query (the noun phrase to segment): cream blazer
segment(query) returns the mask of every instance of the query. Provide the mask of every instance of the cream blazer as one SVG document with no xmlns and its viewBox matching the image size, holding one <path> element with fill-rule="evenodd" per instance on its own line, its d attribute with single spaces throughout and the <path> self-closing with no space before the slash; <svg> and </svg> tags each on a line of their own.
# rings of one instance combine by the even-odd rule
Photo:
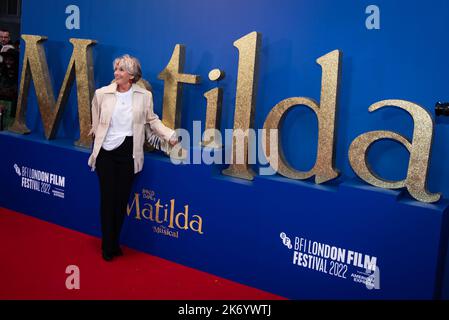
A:
<svg viewBox="0 0 449 320">
<path fill-rule="evenodd" d="M 167 143 L 173 135 L 174 131 L 164 125 L 157 115 L 153 112 L 153 102 L 152 93 L 133 83 L 132 87 L 133 93 L 132 97 L 133 119 L 133 147 L 134 173 L 138 173 L 142 170 L 144 161 L 144 153 L 143 148 L 145 140 L 145 132 L 154 134 Z M 92 127 L 89 135 L 94 135 L 94 140 L 92 152 L 88 160 L 88 165 L 95 171 L 96 159 L 99 153 L 109 127 L 116 103 L 116 91 L 117 85 L 113 83 L 109 85 L 96 90 L 92 103 Z"/>
</svg>

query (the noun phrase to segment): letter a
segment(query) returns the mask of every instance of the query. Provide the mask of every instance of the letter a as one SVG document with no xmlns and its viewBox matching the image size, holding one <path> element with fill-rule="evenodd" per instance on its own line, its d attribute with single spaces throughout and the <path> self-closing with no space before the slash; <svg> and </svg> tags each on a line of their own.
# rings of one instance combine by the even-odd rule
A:
<svg viewBox="0 0 449 320">
<path fill-rule="evenodd" d="M 376 103 L 369 107 L 369 111 L 372 112 L 387 106 L 393 106 L 405 110 L 412 116 L 414 124 L 414 128 L 412 141 L 410 142 L 403 136 L 397 133 L 390 131 L 372 131 L 358 136 L 352 143 L 349 150 L 349 158 L 351 166 L 357 175 L 369 184 L 382 188 L 395 189 L 406 187 L 411 196 L 420 201 L 430 203 L 438 201 L 442 195 L 438 193 L 434 194 L 427 192 L 426 187 L 429 161 L 432 143 L 434 123 L 431 116 L 427 110 L 420 106 L 411 102 L 400 100 L 385 100 Z M 394 140 L 400 143 L 410 152 L 410 156 L 406 179 L 398 181 L 393 181 L 383 180 L 373 172 L 369 165 L 367 157 L 367 152 L 372 144 L 383 139 L 389 139 Z"/>
<path fill-rule="evenodd" d="M 380 10 L 378 6 L 374 5 L 371 5 L 366 8 L 365 14 L 372 14 L 366 18 L 365 24 L 367 29 L 369 30 L 376 29 L 380 29 Z"/>
<path fill-rule="evenodd" d="M 74 265 L 68 265 L 66 269 L 65 273 L 71 275 L 67 277 L 65 284 L 67 289 L 69 290 L 76 289 L 80 289 L 80 271 L 78 266 Z"/>
<path fill-rule="evenodd" d="M 78 6 L 74 5 L 68 5 L 66 9 L 65 13 L 70 15 L 66 18 L 66 22 L 65 24 L 67 29 L 69 30 L 76 29 L 80 29 L 80 10 Z"/>
</svg>

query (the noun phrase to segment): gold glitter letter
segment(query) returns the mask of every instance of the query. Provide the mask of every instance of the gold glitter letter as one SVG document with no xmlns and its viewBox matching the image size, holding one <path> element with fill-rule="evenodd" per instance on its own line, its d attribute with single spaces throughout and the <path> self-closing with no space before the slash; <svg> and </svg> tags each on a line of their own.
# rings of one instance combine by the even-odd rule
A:
<svg viewBox="0 0 449 320">
<path fill-rule="evenodd" d="M 162 120 L 165 125 L 173 129 L 178 128 L 180 124 L 181 112 L 182 90 L 182 83 L 196 84 L 200 83 L 200 75 L 183 74 L 185 59 L 185 46 L 183 45 L 177 44 L 173 52 L 171 59 L 165 69 L 159 74 L 158 78 L 164 81 L 164 90 L 163 103 Z"/>
<path fill-rule="evenodd" d="M 234 131 L 247 133 L 253 126 L 257 82 L 258 66 L 258 56 L 261 40 L 261 35 L 255 31 L 239 39 L 234 42 L 234 46 L 239 50 L 239 58 L 237 84 L 236 102 L 234 120 Z M 222 171 L 223 174 L 249 180 L 254 179 L 254 174 L 248 165 L 248 150 L 249 136 L 245 133 L 243 148 L 237 148 L 237 141 L 236 132 L 233 135 L 231 158 L 231 165 L 226 169 Z M 235 163 L 236 155 L 239 149 L 243 151 L 243 155 L 244 163 Z"/>
<path fill-rule="evenodd" d="M 433 128 L 434 124 L 431 115 L 422 107 L 414 103 L 402 100 L 384 100 L 371 105 L 368 110 L 372 112 L 387 106 L 397 107 L 406 111 L 412 116 L 414 123 L 414 129 L 412 142 L 409 142 L 407 138 L 397 133 L 389 131 L 374 131 L 363 134 L 357 137 L 352 143 L 349 150 L 349 158 L 352 168 L 359 177 L 368 183 L 378 187 L 390 189 L 395 189 L 406 187 L 409 193 L 417 200 L 430 203 L 438 201 L 441 196 L 439 193 L 433 194 L 429 193 L 426 189 L 427 176 L 433 135 Z M 397 181 L 391 181 L 383 180 L 372 171 L 367 160 L 367 154 L 372 144 L 383 139 L 389 139 L 397 141 L 406 147 L 410 154 L 407 176 L 405 180 Z"/>
<path fill-rule="evenodd" d="M 15 120 L 9 131 L 25 134 L 31 132 L 26 126 L 25 118 L 27 107 L 27 100 L 31 78 L 32 78 L 36 92 L 39 107 L 44 126 L 46 139 L 50 139 L 54 138 L 69 95 L 71 86 L 76 75 L 79 120 L 80 128 L 80 138 L 75 144 L 79 146 L 90 147 L 92 141 L 87 135 L 90 129 L 91 118 L 90 109 L 90 105 L 94 92 L 92 56 L 91 45 L 96 43 L 96 41 L 87 39 L 69 39 L 74 47 L 70 61 L 59 93 L 58 100 L 55 102 L 53 91 L 51 86 L 49 72 L 46 58 L 42 42 L 48 38 L 42 36 L 26 35 L 22 35 L 26 45 L 26 48 L 23 61 L 21 79 Z"/>
<path fill-rule="evenodd" d="M 213 148 L 221 148 L 221 139 L 217 136 L 217 132 L 219 132 L 219 127 L 221 115 L 222 102 L 223 92 L 223 88 L 215 88 L 203 94 L 207 101 L 206 117 L 206 121 L 205 136 L 203 141 L 201 142 L 202 146 Z"/>
<path fill-rule="evenodd" d="M 263 144 L 264 152 L 267 159 L 274 168 L 273 163 L 277 165 L 279 174 L 292 179 L 307 179 L 315 174 L 315 182 L 318 184 L 331 180 L 338 176 L 338 171 L 334 168 L 335 130 L 335 117 L 337 106 L 340 68 L 340 60 L 341 54 L 337 49 L 318 59 L 317 62 L 322 68 L 321 101 L 320 105 L 312 99 L 303 97 L 288 98 L 282 101 L 272 108 L 264 124 L 265 144 Z M 314 111 L 318 119 L 318 129 L 317 158 L 314 166 L 309 172 L 302 172 L 297 170 L 290 166 L 284 157 L 280 143 L 281 139 L 280 134 L 278 134 L 277 148 L 279 151 L 270 152 L 270 130 L 281 130 L 282 122 L 285 117 L 288 110 L 297 105 L 303 105 L 308 107 Z"/>
</svg>

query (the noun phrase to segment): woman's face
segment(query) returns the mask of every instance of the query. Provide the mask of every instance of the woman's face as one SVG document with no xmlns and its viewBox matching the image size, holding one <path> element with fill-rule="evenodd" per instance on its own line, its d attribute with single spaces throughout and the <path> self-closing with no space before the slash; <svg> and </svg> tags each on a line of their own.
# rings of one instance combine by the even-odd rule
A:
<svg viewBox="0 0 449 320">
<path fill-rule="evenodd" d="M 118 64 L 117 63 L 114 69 L 114 74 L 115 80 L 118 86 L 126 86 L 131 83 L 134 76 L 130 75 L 125 69 Z"/>
</svg>

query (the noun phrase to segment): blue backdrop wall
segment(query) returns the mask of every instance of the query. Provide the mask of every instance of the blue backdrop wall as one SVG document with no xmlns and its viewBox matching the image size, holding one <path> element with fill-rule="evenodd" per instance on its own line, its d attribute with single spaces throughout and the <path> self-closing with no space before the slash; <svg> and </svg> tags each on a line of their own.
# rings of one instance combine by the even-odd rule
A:
<svg viewBox="0 0 449 320">
<path fill-rule="evenodd" d="M 68 1 L 44 0 L 37 2 L 23 0 L 22 33 L 48 36 L 45 45 L 53 89 L 59 91 L 72 51 L 69 37 L 98 40 L 94 48 L 95 87 L 105 86 L 112 80 L 112 60 L 126 52 L 139 58 L 143 67 L 143 76 L 152 84 L 156 111 L 161 116 L 164 83 L 156 77 L 166 66 L 177 43 L 186 45 L 185 73 L 201 75 L 203 81 L 197 85 L 184 85 L 182 126 L 191 132 L 195 120 L 204 123 L 206 104 L 203 94 L 218 84 L 207 79 L 210 69 L 221 68 L 227 75 L 219 84 L 224 90 L 221 129 L 233 127 L 238 57 L 234 41 L 253 31 L 261 32 L 262 39 L 256 108 L 255 128 L 262 128 L 266 117 L 275 104 L 288 97 L 305 96 L 320 101 L 321 69 L 315 60 L 336 48 L 343 52 L 336 149 L 336 165 L 342 176 L 333 182 L 318 186 L 311 181 L 298 182 L 277 176 L 258 176 L 251 182 L 223 176 L 219 165 L 174 165 L 161 154 L 147 154 L 144 172 L 139 175 L 130 204 L 134 208 L 126 222 L 122 240 L 130 246 L 190 266 L 291 298 L 447 298 L 445 271 L 448 228 L 446 199 L 432 205 L 413 201 L 406 192 L 374 188 L 356 178 L 348 162 L 348 147 L 359 134 L 374 130 L 393 130 L 411 138 L 413 127 L 410 115 L 396 109 L 368 113 L 369 105 L 384 99 L 402 99 L 418 103 L 432 113 L 436 101 L 449 99 L 449 65 L 446 60 L 449 47 L 446 37 L 449 2 L 436 0 L 424 4 L 418 1 L 376 1 L 380 12 L 380 30 L 366 27 L 368 1 L 249 0 L 245 1 L 150 1 L 80 0 Z M 27 125 L 33 133 L 24 137 L 9 133 L 0 134 L 1 157 L 0 205 L 33 215 L 94 235 L 99 235 L 98 188 L 96 177 L 87 166 L 88 151 L 72 145 L 79 137 L 75 86 L 72 90 L 56 140 L 45 140 L 33 86 L 28 101 Z M 282 131 L 284 151 L 290 163 L 299 170 L 306 171 L 312 167 L 316 158 L 317 119 L 308 108 L 295 108 L 287 117 Z M 447 146 L 448 120 L 436 119 L 434 145 L 429 173 L 429 190 L 449 197 L 449 150 Z M 409 154 L 399 143 L 384 141 L 373 145 L 369 158 L 374 170 L 385 179 L 398 180 L 405 178 Z M 31 168 L 64 177 L 64 185 L 49 183 L 48 190 L 33 190 L 19 178 Z M 66 29 L 66 9 L 70 4 L 79 7 L 80 29 Z M 171 206 L 174 211 L 172 222 L 159 222 L 155 219 L 157 203 L 170 214 Z M 359 282 L 367 278 L 374 280 L 372 286 Z M 330 249 L 328 253 L 313 251 L 318 247 Z M 333 256 L 329 252 L 340 252 L 340 258 Z M 196 146 L 191 152 L 201 152 Z"/>
</svg>

